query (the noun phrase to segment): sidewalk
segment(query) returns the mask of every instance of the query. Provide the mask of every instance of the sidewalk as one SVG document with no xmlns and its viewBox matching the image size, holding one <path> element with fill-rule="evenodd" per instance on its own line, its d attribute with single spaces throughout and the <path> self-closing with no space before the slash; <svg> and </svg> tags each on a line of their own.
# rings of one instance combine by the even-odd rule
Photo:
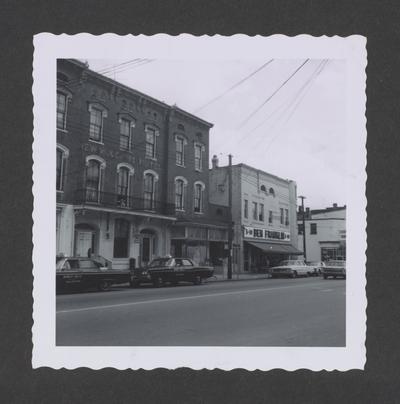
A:
<svg viewBox="0 0 400 404">
<path fill-rule="evenodd" d="M 214 282 L 231 281 L 250 280 L 263 279 L 267 279 L 271 278 L 269 274 L 261 273 L 252 273 L 246 274 L 242 273 L 240 274 L 232 274 L 232 279 L 230 280 L 227 279 L 227 275 L 219 274 L 214 275 L 210 278 L 204 281 L 206 282 Z"/>
</svg>

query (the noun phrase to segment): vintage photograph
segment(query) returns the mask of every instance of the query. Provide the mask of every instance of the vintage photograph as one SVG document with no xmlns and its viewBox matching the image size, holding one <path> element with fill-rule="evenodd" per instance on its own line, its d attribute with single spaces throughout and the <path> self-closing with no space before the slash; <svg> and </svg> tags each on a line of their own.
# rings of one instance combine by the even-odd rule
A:
<svg viewBox="0 0 400 404">
<path fill-rule="evenodd" d="M 43 33 L 35 38 L 34 81 L 35 116 L 34 175 L 35 216 L 34 243 L 34 362 L 47 366 L 140 368 L 188 366 L 214 368 L 309 368 L 320 369 L 362 367 L 365 360 L 365 66 L 366 62 L 365 43 L 362 37 L 338 38 L 251 38 L 243 36 L 206 38 L 187 35 L 175 37 L 58 36 Z M 100 360 L 95 352 L 104 352 Z"/>
</svg>

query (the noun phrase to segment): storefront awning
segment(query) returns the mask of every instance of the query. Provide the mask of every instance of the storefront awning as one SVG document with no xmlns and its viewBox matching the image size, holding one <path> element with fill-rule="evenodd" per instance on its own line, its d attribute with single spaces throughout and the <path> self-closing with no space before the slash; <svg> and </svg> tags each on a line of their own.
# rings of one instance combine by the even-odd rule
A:
<svg viewBox="0 0 400 404">
<path fill-rule="evenodd" d="M 267 253 L 284 254 L 301 255 L 304 253 L 303 252 L 290 245 L 264 242 L 251 242 L 247 241 L 247 243 L 266 252 Z"/>
</svg>

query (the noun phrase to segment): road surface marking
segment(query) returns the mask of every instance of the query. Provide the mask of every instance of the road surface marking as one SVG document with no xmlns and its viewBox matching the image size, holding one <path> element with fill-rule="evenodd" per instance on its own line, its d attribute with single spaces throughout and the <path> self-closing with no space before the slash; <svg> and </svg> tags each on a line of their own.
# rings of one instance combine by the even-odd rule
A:
<svg viewBox="0 0 400 404">
<path fill-rule="evenodd" d="M 60 314 L 86 311 L 107 309 L 111 308 L 115 308 L 145 304 L 159 303 L 175 301 L 188 300 L 193 300 L 198 298 L 215 297 L 259 292 L 272 291 L 300 287 L 311 286 L 308 284 L 304 284 L 298 285 L 285 286 L 272 288 L 262 288 L 239 291 L 216 293 L 191 296 L 187 296 L 171 298 L 155 299 L 150 300 L 133 302 L 110 305 L 95 306 L 83 308 L 72 309 L 62 310 L 56 311 L 56 314 Z"/>
</svg>

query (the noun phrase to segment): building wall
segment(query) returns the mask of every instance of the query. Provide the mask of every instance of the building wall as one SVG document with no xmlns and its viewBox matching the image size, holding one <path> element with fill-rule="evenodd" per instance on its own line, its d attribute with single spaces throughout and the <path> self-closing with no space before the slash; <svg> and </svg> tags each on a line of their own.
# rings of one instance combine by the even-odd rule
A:
<svg viewBox="0 0 400 404">
<path fill-rule="evenodd" d="M 297 248 L 297 235 L 296 202 L 297 198 L 296 191 L 296 185 L 294 181 L 285 180 L 243 164 L 232 166 L 232 210 L 233 220 L 235 224 L 234 229 L 234 238 L 233 243 L 239 246 L 240 249 L 236 252 L 237 259 L 234 259 L 234 271 L 242 271 L 244 266 L 243 245 L 244 238 L 243 231 L 243 227 L 246 226 L 257 229 L 266 229 L 276 231 L 290 232 L 290 242 L 287 243 Z M 228 173 L 229 167 L 217 167 L 210 170 L 210 201 L 221 205 L 228 206 L 229 199 L 229 190 Z M 262 203 L 264 206 L 264 220 L 254 219 L 252 215 L 252 203 L 256 201 L 258 208 Z M 284 216 L 284 223 L 280 224 L 280 208 L 288 210 L 288 216 L 289 222 L 287 225 Z M 245 199 L 248 201 L 248 217 L 246 218 L 244 214 Z M 269 211 L 273 211 L 272 218 L 272 223 L 269 223 Z M 260 190 L 263 185 L 267 191 Z M 272 187 L 273 192 L 270 191 Z"/>
<path fill-rule="evenodd" d="M 334 210 L 329 210 L 315 214 L 311 213 L 311 217 L 305 220 L 306 246 L 306 261 L 320 261 L 325 258 L 321 255 L 321 248 L 334 248 L 345 247 L 346 237 L 346 208 L 342 209 Z M 301 233 L 298 237 L 298 248 L 303 251 L 303 236 Z M 316 225 L 317 234 L 311 234 L 311 226 L 312 224 Z M 301 214 L 300 213 L 298 224 L 302 226 Z"/>
<path fill-rule="evenodd" d="M 156 237 L 153 250 L 155 256 L 170 254 L 171 248 L 171 234 L 174 220 L 190 222 L 192 226 L 184 229 L 185 238 L 188 243 L 186 250 L 196 256 L 201 252 L 200 262 L 207 258 L 209 246 L 207 240 L 202 240 L 201 247 L 191 235 L 191 229 L 199 223 L 203 227 L 210 223 L 214 223 L 218 206 L 209 207 L 209 131 L 212 125 L 174 106 L 170 106 L 89 70 L 83 63 L 71 60 L 58 60 L 57 90 L 67 95 L 66 129 L 57 129 L 57 147 L 64 151 L 63 190 L 57 192 L 57 254 L 69 255 L 94 253 L 111 261 L 114 267 L 127 267 L 130 258 L 135 258 L 139 265 L 142 261 L 142 240 L 153 233 Z M 96 210 L 87 204 L 84 191 L 88 156 L 95 156 L 102 161 L 101 180 L 101 199 Z M 134 213 L 136 200 L 143 200 L 144 190 L 144 174 L 146 170 L 153 170 L 158 176 L 154 198 L 157 202 L 156 216 Z M 117 217 L 129 221 L 129 239 L 128 258 L 114 258 L 114 224 Z M 130 205 L 124 207 L 117 204 L 118 168 L 121 164 L 130 167 Z M 90 116 L 90 104 L 104 110 L 102 141 L 89 140 Z M 122 150 L 120 146 L 120 118 L 127 118 L 133 122 L 131 150 Z M 182 177 L 186 179 L 184 211 L 175 210 L 175 177 Z M 155 158 L 146 157 L 146 124 L 157 129 Z M 194 186 L 197 181 L 204 184 L 202 212 L 194 212 Z M 179 166 L 176 162 L 176 135 L 185 137 L 184 166 Z M 200 170 L 195 168 L 195 144 L 202 144 L 202 166 Z M 226 227 L 226 215 L 222 214 L 220 220 Z M 82 240 L 83 248 L 77 248 L 77 239 Z"/>
</svg>

